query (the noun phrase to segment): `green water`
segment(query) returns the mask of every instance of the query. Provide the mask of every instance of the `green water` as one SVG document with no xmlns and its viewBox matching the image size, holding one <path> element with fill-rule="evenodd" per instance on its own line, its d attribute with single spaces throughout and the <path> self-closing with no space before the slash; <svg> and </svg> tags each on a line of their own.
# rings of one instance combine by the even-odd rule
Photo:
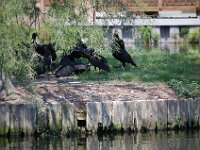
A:
<svg viewBox="0 0 200 150">
<path fill-rule="evenodd" d="M 19 138 L 0 138 L 0 150 L 7 150 L 200 150 L 200 131 L 180 132 L 163 132 L 165 131 L 157 133 L 153 132 L 142 134 L 141 133 L 128 135 L 128 134 L 113 136 L 99 136 L 95 135 L 86 137 L 62 137 L 40 138 L 29 137 Z"/>
</svg>

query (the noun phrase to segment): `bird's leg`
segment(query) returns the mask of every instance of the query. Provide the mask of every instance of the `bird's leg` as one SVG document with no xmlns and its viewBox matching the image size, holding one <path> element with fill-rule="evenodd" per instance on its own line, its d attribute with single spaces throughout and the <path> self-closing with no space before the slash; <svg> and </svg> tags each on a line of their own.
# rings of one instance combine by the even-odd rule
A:
<svg viewBox="0 0 200 150">
<path fill-rule="evenodd" d="M 123 68 L 125 68 L 125 62 L 123 62 L 122 66 L 123 64 Z"/>
</svg>

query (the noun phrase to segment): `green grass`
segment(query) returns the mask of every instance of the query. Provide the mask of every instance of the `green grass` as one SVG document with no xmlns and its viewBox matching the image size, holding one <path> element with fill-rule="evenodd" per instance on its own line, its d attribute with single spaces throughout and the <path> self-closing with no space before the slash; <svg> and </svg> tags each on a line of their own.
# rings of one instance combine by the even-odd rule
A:
<svg viewBox="0 0 200 150">
<path fill-rule="evenodd" d="M 105 72 L 106 71 L 92 70 L 93 71 L 83 73 L 77 76 L 77 79 L 83 81 L 133 81 L 140 82 L 157 84 L 158 83 L 166 83 L 170 85 L 177 93 L 181 97 L 196 97 L 200 96 L 200 52 L 198 51 L 179 53 L 170 54 L 166 52 L 158 50 L 154 50 L 148 51 L 142 50 L 138 51 L 132 50 L 128 50 L 134 60 L 139 67 L 138 69 L 128 64 L 125 69 L 118 69 L 112 67 L 120 63 L 116 60 L 115 60 L 109 51 L 104 51 L 101 53 L 108 61 L 109 65 L 111 69 L 111 73 Z"/>
</svg>

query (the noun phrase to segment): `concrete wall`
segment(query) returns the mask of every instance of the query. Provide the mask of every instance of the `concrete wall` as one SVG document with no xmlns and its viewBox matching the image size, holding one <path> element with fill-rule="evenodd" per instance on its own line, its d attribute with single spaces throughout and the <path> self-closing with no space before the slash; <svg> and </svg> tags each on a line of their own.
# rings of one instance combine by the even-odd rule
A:
<svg viewBox="0 0 200 150">
<path fill-rule="evenodd" d="M 86 104 L 86 115 L 82 113 L 82 119 L 81 117 L 82 126 L 86 121 L 86 129 L 92 132 L 97 132 L 100 125 L 105 129 L 110 129 L 112 128 L 121 130 L 122 129 L 126 131 L 129 130 L 158 130 L 173 129 L 188 128 L 199 127 L 200 123 L 200 98 L 195 100 L 146 100 L 124 101 L 90 102 Z M 13 135 L 18 135 L 22 134 L 29 135 L 36 133 L 34 132 L 40 133 L 47 132 L 60 134 L 64 134 L 79 128 L 77 123 L 80 119 L 79 115 L 76 114 L 74 105 L 66 103 L 51 103 L 43 106 L 43 111 L 39 110 L 39 108 L 32 104 L 21 104 L 1 103 L 0 106 L 0 135 L 8 134 Z"/>
<path fill-rule="evenodd" d="M 38 109 L 40 108 L 32 104 L 19 104 L 4 103 L 0 104 L 0 135 L 8 134 L 13 135 L 18 135 L 22 134 L 29 135 L 33 134 L 36 132 L 40 133 L 49 131 L 60 133 L 66 133 L 72 130 L 76 127 L 75 121 L 74 118 L 74 108 L 73 104 L 69 105 L 70 104 L 65 104 L 53 103 L 46 105 L 42 106 L 44 107 L 43 111 Z"/>
<path fill-rule="evenodd" d="M 0 104 L 0 115 L 1 113 L 0 122 L 0 135 L 9 133 L 10 134 L 18 134 L 22 133 L 29 134 L 33 133 L 36 123 L 36 112 L 34 107 L 32 106 L 34 105 L 26 104 L 14 104 L 16 105 L 10 104 Z"/>
<path fill-rule="evenodd" d="M 122 128 L 125 130 L 134 129 L 141 130 L 145 129 L 146 130 L 160 130 L 167 129 L 182 128 L 195 127 L 199 126 L 200 120 L 199 121 L 200 113 L 200 98 L 195 100 L 151 100 L 147 101 L 145 100 L 131 101 L 121 102 L 123 101 L 107 102 L 92 102 L 87 104 L 87 129 L 93 131 L 93 132 L 97 131 L 99 122 L 104 128 L 108 128 L 112 122 L 116 128 Z"/>
</svg>

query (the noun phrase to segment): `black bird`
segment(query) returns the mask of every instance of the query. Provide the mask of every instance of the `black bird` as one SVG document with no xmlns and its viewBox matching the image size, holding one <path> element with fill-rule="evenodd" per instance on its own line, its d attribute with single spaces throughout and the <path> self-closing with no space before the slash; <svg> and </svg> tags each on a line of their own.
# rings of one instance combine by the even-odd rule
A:
<svg viewBox="0 0 200 150">
<path fill-rule="evenodd" d="M 84 51 L 88 50 L 87 49 L 86 43 L 85 45 L 80 38 L 77 40 L 77 42 L 76 46 L 72 49 L 71 53 L 67 56 L 69 56 L 69 59 L 74 60 L 74 59 L 78 59 L 82 57 L 86 57 Z"/>
<path fill-rule="evenodd" d="M 76 50 L 80 50 L 81 51 L 85 49 L 87 49 L 87 48 L 86 44 L 83 43 L 80 37 L 79 39 L 78 37 L 76 45 L 74 49 Z"/>
<path fill-rule="evenodd" d="M 77 40 L 77 42 L 75 46 L 71 51 L 69 54 L 63 54 L 63 55 L 60 62 L 59 66 L 56 70 L 55 73 L 56 77 L 64 76 L 68 76 L 74 74 L 72 73 L 78 74 L 76 73 L 80 73 L 84 71 L 89 70 L 89 66 L 85 64 L 84 65 L 80 59 L 82 57 L 86 57 L 85 55 L 85 51 L 87 51 L 87 47 L 82 41 L 80 37 L 78 37 Z"/>
<path fill-rule="evenodd" d="M 88 50 L 83 53 L 85 53 L 85 57 L 87 58 L 91 65 L 92 64 L 95 68 L 96 71 L 96 67 L 100 69 L 101 71 L 101 69 L 106 71 L 110 72 L 110 69 L 107 62 L 106 58 L 105 58 L 102 56 L 95 53 L 93 49 L 86 49 Z"/>
<path fill-rule="evenodd" d="M 113 38 L 114 36 L 114 40 L 112 44 L 112 53 L 113 57 L 120 61 L 122 64 L 124 68 L 125 66 L 125 64 L 128 63 L 132 64 L 133 66 L 138 67 L 131 57 L 129 53 L 125 50 L 125 45 L 123 40 L 118 37 L 120 36 L 116 33 L 114 33 Z"/>
<path fill-rule="evenodd" d="M 71 60 L 69 56 L 70 55 L 66 55 L 66 54 L 62 56 L 59 66 L 56 70 L 55 73 L 56 77 L 64 76 L 68 76 L 74 73 L 75 69 L 74 70 L 74 65 L 76 64 L 75 60 Z M 64 68 L 64 72 L 63 74 L 63 70 Z"/>
<path fill-rule="evenodd" d="M 38 36 L 37 33 L 33 33 L 32 36 L 32 42 L 36 52 L 41 55 L 45 57 L 47 56 L 50 57 L 51 55 L 52 61 L 55 61 L 57 57 L 55 50 L 52 43 L 44 44 L 38 44 L 36 41 L 36 37 Z"/>
<path fill-rule="evenodd" d="M 36 70 L 37 74 L 42 74 L 49 70 L 50 70 L 51 66 L 52 68 L 53 61 L 55 61 L 57 57 L 55 50 L 52 44 L 51 43 L 45 44 L 38 44 L 36 41 L 37 33 L 33 33 L 32 36 L 32 41 L 33 47 L 37 53 L 38 54 L 40 55 L 37 55 L 37 59 L 35 61 L 37 64 L 37 66 L 35 70 Z"/>
<path fill-rule="evenodd" d="M 77 59 L 71 59 L 71 56 L 66 54 L 64 54 L 61 59 L 59 66 L 56 70 L 55 73 L 56 77 L 67 76 L 69 76 L 75 73 L 76 74 L 89 70 L 89 66 L 85 64 L 82 63 L 81 60 Z"/>
<path fill-rule="evenodd" d="M 32 36 L 32 43 L 35 43 L 36 41 L 36 37 L 39 35 L 37 33 L 33 33 Z"/>
<path fill-rule="evenodd" d="M 49 43 L 45 45 L 45 50 L 48 56 L 49 55 L 52 57 L 52 61 L 55 61 L 57 57 L 56 52 L 52 43 Z"/>
</svg>

